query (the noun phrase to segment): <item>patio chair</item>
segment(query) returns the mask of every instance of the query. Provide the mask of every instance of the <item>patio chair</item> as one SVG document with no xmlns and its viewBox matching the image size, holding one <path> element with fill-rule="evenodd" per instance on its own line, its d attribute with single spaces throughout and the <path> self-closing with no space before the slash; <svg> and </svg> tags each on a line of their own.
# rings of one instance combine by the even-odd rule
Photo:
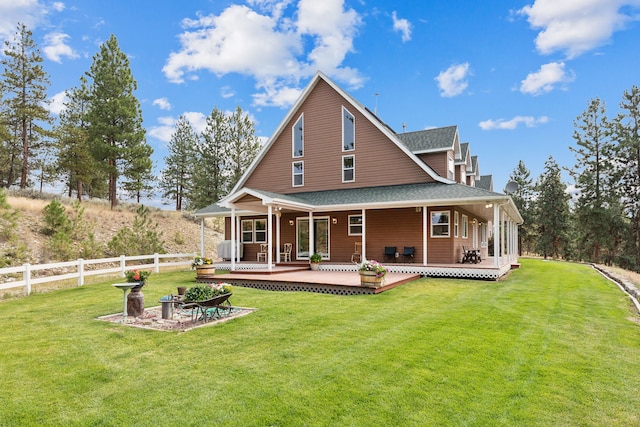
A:
<svg viewBox="0 0 640 427">
<path fill-rule="evenodd" d="M 280 261 L 285 262 L 291 262 L 292 244 L 293 243 L 285 243 L 284 246 L 284 250 L 280 255 Z"/>
<path fill-rule="evenodd" d="M 267 260 L 268 244 L 260 244 L 260 250 L 257 254 L 257 262 L 267 262 Z"/>
<path fill-rule="evenodd" d="M 389 257 L 391 257 L 394 262 L 396 261 L 396 257 L 397 249 L 396 247 L 385 247 L 384 254 L 384 260 L 387 261 L 385 260 Z"/>
<path fill-rule="evenodd" d="M 404 247 L 403 253 L 402 255 L 404 260 L 410 260 L 412 263 L 414 258 L 415 252 L 415 247 Z"/>
<path fill-rule="evenodd" d="M 362 242 L 355 242 L 354 248 L 354 252 L 351 257 L 351 262 L 355 263 L 359 263 L 362 262 Z"/>
</svg>

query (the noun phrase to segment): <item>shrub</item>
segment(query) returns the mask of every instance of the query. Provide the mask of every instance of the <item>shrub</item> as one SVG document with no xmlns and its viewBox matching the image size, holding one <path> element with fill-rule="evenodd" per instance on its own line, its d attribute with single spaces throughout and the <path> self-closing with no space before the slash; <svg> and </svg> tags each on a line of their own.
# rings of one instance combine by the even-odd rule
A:
<svg viewBox="0 0 640 427">
<path fill-rule="evenodd" d="M 71 232 L 71 222 L 67 216 L 65 211 L 65 207 L 57 199 L 53 199 L 44 209 L 44 213 L 43 220 L 45 224 L 41 231 L 44 235 L 51 236 L 58 232 L 67 234 Z"/>
</svg>

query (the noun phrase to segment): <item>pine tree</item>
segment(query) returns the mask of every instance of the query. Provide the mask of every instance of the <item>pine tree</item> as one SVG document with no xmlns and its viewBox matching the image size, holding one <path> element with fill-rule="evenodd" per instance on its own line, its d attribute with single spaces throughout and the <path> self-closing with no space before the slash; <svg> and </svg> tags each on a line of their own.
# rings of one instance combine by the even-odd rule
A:
<svg viewBox="0 0 640 427">
<path fill-rule="evenodd" d="M 129 168 L 124 171 L 124 176 L 126 179 L 123 183 L 123 188 L 127 193 L 129 197 L 135 198 L 136 202 L 140 204 L 142 197 L 149 198 L 155 194 L 154 184 L 156 179 L 152 173 L 153 163 L 150 157 L 154 151 L 148 144 L 141 144 L 134 147 L 129 154 L 130 161 Z"/>
<path fill-rule="evenodd" d="M 92 80 L 90 91 L 90 106 L 87 116 L 89 122 L 88 135 L 93 154 L 108 177 L 108 196 L 112 209 L 117 203 L 118 179 L 130 169 L 144 167 L 141 161 L 135 157 L 141 153 L 147 154 L 152 151 L 139 148 L 146 145 L 144 128 L 142 126 L 142 117 L 139 102 L 133 93 L 137 88 L 137 84 L 132 75 L 128 58 L 120 49 L 116 37 L 112 35 L 100 48 L 100 52 L 94 56 L 90 71 L 86 73 Z M 151 170 L 151 166 L 147 161 L 146 166 Z M 137 176 L 142 176 L 138 169 Z"/>
<path fill-rule="evenodd" d="M 617 194 L 613 179 L 613 154 L 614 146 L 610 137 L 610 128 L 606 113 L 605 103 L 596 98 L 591 100 L 588 107 L 574 122 L 575 129 L 573 137 L 577 145 L 569 147 L 576 157 L 576 164 L 569 172 L 574 179 L 576 188 L 578 192 L 575 212 L 576 228 L 580 252 L 593 262 L 599 263 L 602 247 L 612 250 L 612 231 L 609 227 L 615 222 Z"/>
<path fill-rule="evenodd" d="M 221 199 L 227 192 L 229 188 L 229 175 L 227 170 L 226 157 L 229 145 L 229 131 L 228 120 L 224 113 L 215 107 L 206 120 L 207 124 L 196 149 L 197 159 L 195 163 L 193 182 L 193 187 L 189 201 L 189 208 L 197 209 L 205 207 Z"/>
<path fill-rule="evenodd" d="M 537 251 L 543 255 L 545 259 L 550 256 L 556 258 L 563 256 L 568 249 L 567 240 L 569 229 L 569 221 L 570 215 L 568 202 L 570 197 L 566 192 L 566 186 L 561 180 L 561 171 L 554 158 L 550 157 L 545 163 L 545 167 L 536 185 L 538 194 L 536 202 L 536 222 L 538 234 Z"/>
<path fill-rule="evenodd" d="M 618 141 L 616 161 L 620 188 L 626 213 L 631 220 L 632 238 L 632 245 L 634 252 L 636 269 L 640 264 L 640 88 L 634 85 L 630 91 L 625 91 L 619 108 L 623 110 L 613 122 L 612 127 L 614 139 Z"/>
<path fill-rule="evenodd" d="M 535 249 L 535 220 L 533 203 L 535 193 L 532 179 L 530 176 L 530 172 L 526 167 L 524 162 L 520 160 L 517 167 L 510 175 L 509 180 L 517 183 L 518 187 L 516 191 L 511 194 L 512 199 L 520 212 L 524 222 L 519 228 L 518 236 L 519 240 L 519 255 L 522 255 L 522 251 L 531 252 Z"/>
<path fill-rule="evenodd" d="M 30 168 L 30 157 L 38 148 L 39 139 L 48 134 L 45 128 L 40 124 L 52 122 L 49 112 L 43 105 L 47 102 L 47 88 L 49 84 L 49 79 L 41 64 L 43 59 L 37 46 L 33 40 L 31 31 L 23 24 L 18 24 L 14 39 L 5 43 L 6 48 L 4 51 L 5 57 L 1 62 L 4 67 L 2 84 L 5 90 L 5 115 L 16 137 L 9 140 L 17 144 L 9 152 L 10 168 L 14 163 L 18 151 L 21 158 L 21 170 L 19 183 L 22 190 L 27 187 Z M 7 185 L 12 185 L 15 178 L 13 169 L 10 169 L 7 179 Z"/>
<path fill-rule="evenodd" d="M 83 76 L 79 87 L 67 91 L 67 102 L 65 102 L 65 109 L 61 112 L 59 124 L 57 128 L 58 144 L 58 170 L 67 177 L 67 184 L 69 191 L 69 196 L 75 190 L 78 201 L 82 201 L 83 196 L 98 172 L 96 163 L 91 153 L 88 141 L 88 124 L 85 119 L 89 104 L 89 91 L 86 78 Z"/>
<path fill-rule="evenodd" d="M 235 111 L 229 118 L 229 144 L 227 148 L 227 163 L 229 171 L 229 177 L 228 188 L 232 189 L 250 165 L 256 156 L 260 148 L 260 142 L 256 136 L 253 124 L 248 115 L 243 113 L 239 105 Z"/>
<path fill-rule="evenodd" d="M 186 204 L 185 201 L 190 199 L 191 185 L 195 163 L 195 152 L 198 141 L 197 135 L 189 122 L 184 116 L 180 116 L 176 123 L 175 130 L 172 135 L 168 147 L 169 155 L 164 158 L 165 162 L 165 168 L 162 172 L 162 176 L 160 182 L 160 187 L 163 191 L 162 196 L 165 200 L 171 200 L 175 201 L 175 209 L 180 212 Z"/>
</svg>

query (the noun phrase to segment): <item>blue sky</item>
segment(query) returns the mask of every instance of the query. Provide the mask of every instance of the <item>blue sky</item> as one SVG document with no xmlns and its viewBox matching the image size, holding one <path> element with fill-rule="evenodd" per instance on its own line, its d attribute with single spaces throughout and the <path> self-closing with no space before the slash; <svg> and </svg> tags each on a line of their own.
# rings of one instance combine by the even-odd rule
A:
<svg viewBox="0 0 640 427">
<path fill-rule="evenodd" d="M 469 142 L 471 153 L 479 157 L 480 173 L 494 176 L 494 188 L 500 192 L 520 159 L 537 179 L 550 154 L 562 167 L 576 163 L 568 147 L 573 144 L 573 122 L 595 96 L 606 102 L 609 117 L 616 116 L 623 92 L 640 83 L 640 0 L 536 0 L 514 1 L 425 0 L 413 2 L 370 0 L 308 0 L 190 1 L 126 0 L 92 1 L 0 0 L 0 37 L 8 39 L 21 21 L 31 29 L 45 59 L 44 66 L 50 77 L 51 112 L 58 114 L 66 91 L 77 85 L 101 45 L 113 33 L 118 39 L 122 51 L 130 57 L 131 68 L 138 85 L 136 95 L 141 103 L 148 142 L 153 146 L 156 172 L 162 169 L 174 123 L 184 113 L 198 131 L 213 108 L 231 111 L 239 106 L 255 120 L 257 135 L 268 139 L 316 70 L 321 70 L 398 132 L 457 125 L 462 142 Z"/>
</svg>

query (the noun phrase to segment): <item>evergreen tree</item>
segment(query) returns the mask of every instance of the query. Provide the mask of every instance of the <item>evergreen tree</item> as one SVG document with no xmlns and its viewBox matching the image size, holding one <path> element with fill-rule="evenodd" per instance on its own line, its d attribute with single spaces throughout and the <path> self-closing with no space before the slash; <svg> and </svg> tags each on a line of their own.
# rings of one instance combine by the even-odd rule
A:
<svg viewBox="0 0 640 427">
<path fill-rule="evenodd" d="M 61 112 L 59 125 L 56 133 L 58 137 L 58 169 L 66 178 L 70 196 L 75 189 L 77 200 L 82 202 L 82 197 L 94 178 L 99 175 L 97 165 L 91 153 L 88 138 L 88 124 L 86 120 L 90 97 L 86 79 L 83 75 L 80 86 L 67 91 L 67 102 L 65 102 L 65 109 Z"/>
<path fill-rule="evenodd" d="M 196 148 L 197 159 L 195 163 L 193 182 L 193 187 L 189 201 L 189 208 L 197 209 L 205 207 L 223 197 L 229 189 L 229 176 L 227 172 L 226 155 L 229 145 L 229 129 L 227 116 L 215 107 L 206 121 L 207 125 Z"/>
<path fill-rule="evenodd" d="M 233 188 L 250 165 L 256 156 L 260 148 L 260 142 L 256 136 L 253 124 L 248 115 L 243 113 L 239 105 L 235 111 L 229 118 L 229 143 L 226 156 L 229 173 L 229 179 L 228 186 L 229 190 Z"/>
<path fill-rule="evenodd" d="M 162 197 L 167 200 L 171 200 L 175 201 L 175 209 L 180 212 L 186 204 L 185 201 L 191 197 L 190 193 L 192 188 L 191 181 L 193 174 L 195 159 L 195 152 L 198 141 L 197 135 L 188 120 L 182 115 L 178 120 L 168 146 L 169 155 L 164 158 L 165 162 L 165 168 L 162 172 L 162 177 L 160 181 L 160 188 L 163 190 Z"/>
<path fill-rule="evenodd" d="M 120 49 L 116 37 L 112 35 L 100 48 L 100 52 L 94 56 L 90 71 L 86 73 L 92 80 L 90 91 L 90 106 L 87 116 L 89 124 L 88 132 L 90 145 L 94 156 L 108 177 L 108 196 L 112 209 L 117 203 L 117 190 L 119 177 L 124 174 L 141 176 L 140 169 L 135 174 L 128 169 L 146 167 L 135 156 L 141 153 L 147 154 L 152 151 L 139 148 L 146 145 L 144 128 L 142 126 L 142 117 L 139 102 L 133 93 L 137 88 L 137 84 L 132 75 L 128 58 Z M 151 164 L 147 162 L 146 166 L 151 170 Z"/>
<path fill-rule="evenodd" d="M 624 91 L 623 100 L 620 105 L 622 111 L 614 121 L 611 127 L 614 134 L 614 138 L 618 141 L 616 163 L 618 170 L 619 183 L 626 214 L 631 219 L 632 243 L 633 253 L 635 257 L 635 267 L 640 266 L 640 88 L 634 85 L 630 91 Z"/>
<path fill-rule="evenodd" d="M 518 187 L 516 191 L 511 194 L 512 199 L 520 212 L 524 222 L 520 225 L 518 233 L 519 243 L 519 256 L 524 252 L 533 252 L 535 248 L 535 232 L 534 197 L 535 193 L 532 179 L 530 176 L 530 172 L 526 167 L 524 162 L 520 160 L 517 167 L 510 175 L 509 180 L 517 183 Z"/>
<path fill-rule="evenodd" d="M 537 250 L 546 259 L 550 256 L 555 259 L 564 255 L 568 249 L 568 237 L 570 216 L 569 207 L 569 196 L 566 192 L 566 186 L 561 180 L 561 171 L 554 158 L 550 157 L 545 163 L 545 167 L 537 183 L 538 197 L 536 201 L 536 222 L 538 235 L 537 244 Z"/>
<path fill-rule="evenodd" d="M 154 151 L 148 144 L 142 144 L 133 148 L 133 151 L 129 154 L 130 162 L 130 167 L 123 173 L 126 179 L 123 184 L 123 188 L 127 193 L 129 197 L 135 198 L 136 202 L 139 203 L 143 197 L 151 198 L 155 194 L 154 185 L 156 178 L 152 173 L 153 163 L 150 157 Z"/>
<path fill-rule="evenodd" d="M 610 137 L 610 128 L 606 113 L 605 103 L 596 98 L 591 100 L 588 107 L 574 122 L 575 129 L 573 137 L 577 145 L 569 147 L 576 157 L 576 164 L 569 172 L 574 179 L 576 188 L 578 192 L 575 212 L 576 228 L 580 252 L 594 263 L 600 262 L 601 250 L 602 246 L 611 251 L 614 238 L 610 225 L 616 222 L 614 218 L 618 213 L 615 209 L 617 198 L 617 192 L 614 185 L 613 154 L 614 146 Z"/>
<path fill-rule="evenodd" d="M 39 138 L 49 134 L 40 124 L 52 122 L 49 112 L 43 105 L 47 102 L 47 88 L 49 84 L 48 74 L 44 70 L 41 64 L 43 59 L 32 37 L 32 32 L 23 24 L 18 24 L 14 39 L 5 42 L 6 49 L 4 51 L 5 57 L 1 62 L 4 67 L 2 76 L 5 95 L 5 115 L 16 137 L 9 140 L 17 145 L 9 152 L 10 168 L 15 163 L 16 153 L 20 153 L 21 160 L 20 189 L 26 188 L 30 169 L 30 157 L 38 148 Z M 13 169 L 11 169 L 7 178 L 7 185 L 12 185 L 15 178 Z"/>
</svg>

